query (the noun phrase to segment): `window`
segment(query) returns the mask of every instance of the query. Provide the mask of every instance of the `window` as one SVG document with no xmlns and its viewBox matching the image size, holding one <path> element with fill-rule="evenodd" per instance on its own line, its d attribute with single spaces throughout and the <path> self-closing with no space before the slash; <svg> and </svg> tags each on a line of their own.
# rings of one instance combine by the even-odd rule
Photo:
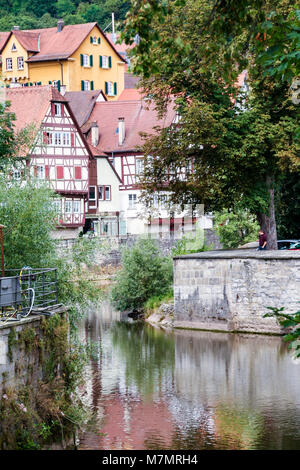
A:
<svg viewBox="0 0 300 470">
<path fill-rule="evenodd" d="M 89 200 L 91 201 L 95 201 L 96 199 L 96 187 L 94 186 L 90 186 L 89 189 Z"/>
<path fill-rule="evenodd" d="M 108 57 L 106 56 L 102 56 L 102 68 L 108 68 Z"/>
<path fill-rule="evenodd" d="M 110 186 L 105 186 L 105 200 L 110 200 L 111 198 L 111 190 Z"/>
<path fill-rule="evenodd" d="M 131 209 L 135 209 L 135 207 L 137 203 L 137 195 L 135 194 L 130 194 L 128 195 L 129 201 L 128 201 L 129 203 L 128 208 Z"/>
<path fill-rule="evenodd" d="M 98 196 L 99 200 L 104 200 L 104 188 L 103 186 L 99 186 L 98 189 Z"/>
<path fill-rule="evenodd" d="M 17 169 L 14 169 L 13 172 L 12 177 L 13 175 L 13 179 L 18 180 L 22 179 L 21 178 L 21 171 Z"/>
<path fill-rule="evenodd" d="M 144 160 L 142 158 L 138 158 L 137 160 L 136 158 L 136 175 L 139 175 L 143 173 L 144 169 Z"/>
<path fill-rule="evenodd" d="M 68 131 L 67 133 L 63 133 L 63 146 L 70 146 L 70 134 Z"/>
<path fill-rule="evenodd" d="M 17 60 L 17 66 L 18 70 L 23 70 L 24 68 L 24 58 L 22 57 L 18 57 Z"/>
<path fill-rule="evenodd" d="M 55 103 L 54 106 L 54 115 L 57 116 L 61 116 L 61 104 L 59 103 Z"/>
<path fill-rule="evenodd" d="M 74 201 L 70 200 L 66 200 L 65 203 L 65 213 L 72 213 L 72 202 Z"/>
<path fill-rule="evenodd" d="M 73 212 L 76 213 L 80 213 L 80 202 L 81 201 L 75 200 L 73 202 Z"/>
<path fill-rule="evenodd" d="M 98 186 L 98 199 L 104 201 L 111 200 L 111 187 L 110 185 L 108 186 Z"/>
<path fill-rule="evenodd" d="M 12 62 L 12 58 L 7 58 L 6 61 L 6 70 L 8 71 L 13 69 Z"/>
<path fill-rule="evenodd" d="M 18 51 L 17 50 L 15 43 L 13 43 L 11 51 L 16 52 L 14 51 Z"/>
<path fill-rule="evenodd" d="M 61 145 L 62 142 L 61 137 L 61 133 L 56 133 L 58 132 L 54 133 L 54 145 L 57 146 Z"/>
<path fill-rule="evenodd" d="M 63 166 L 57 166 L 56 169 L 57 179 L 63 179 L 64 177 L 64 170 Z"/>
<path fill-rule="evenodd" d="M 59 214 L 61 213 L 61 200 L 53 200 L 53 202 L 52 202 L 54 210 Z"/>
<path fill-rule="evenodd" d="M 97 37 L 92 37 L 92 43 L 94 44 L 98 44 Z"/>
<path fill-rule="evenodd" d="M 90 65 L 89 60 L 90 62 L 89 55 L 85 54 L 83 54 L 83 55 L 83 66 L 85 67 L 89 67 Z"/>
<path fill-rule="evenodd" d="M 36 177 L 39 179 L 45 179 L 45 170 L 44 166 L 37 166 L 36 169 Z"/>
</svg>

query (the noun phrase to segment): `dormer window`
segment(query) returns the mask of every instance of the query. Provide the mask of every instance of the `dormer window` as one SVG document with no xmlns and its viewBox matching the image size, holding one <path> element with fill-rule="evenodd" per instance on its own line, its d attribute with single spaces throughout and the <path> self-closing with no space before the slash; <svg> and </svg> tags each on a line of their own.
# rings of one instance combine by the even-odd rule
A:
<svg viewBox="0 0 300 470">
<path fill-rule="evenodd" d="M 54 106 L 54 110 L 55 112 L 54 111 L 55 116 L 61 116 L 61 104 L 59 103 L 55 103 Z"/>
<path fill-rule="evenodd" d="M 13 52 L 17 51 L 17 49 L 15 43 L 13 43 L 11 51 Z"/>
</svg>

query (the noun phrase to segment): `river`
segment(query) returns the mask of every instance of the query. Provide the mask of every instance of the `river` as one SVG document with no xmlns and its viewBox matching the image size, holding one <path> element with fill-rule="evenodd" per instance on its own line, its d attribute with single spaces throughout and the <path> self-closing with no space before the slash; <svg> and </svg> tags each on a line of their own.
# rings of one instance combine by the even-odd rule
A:
<svg viewBox="0 0 300 470">
<path fill-rule="evenodd" d="M 103 304 L 101 311 L 89 313 L 81 331 L 82 338 L 86 341 L 92 341 L 98 346 L 98 356 L 92 358 L 86 370 L 85 400 L 92 406 L 96 417 L 96 429 L 85 433 L 81 436 L 79 449 L 117 450 L 122 449 L 196 450 L 207 449 L 300 449 L 300 364 L 293 360 L 281 337 L 180 330 L 167 331 L 139 322 L 126 321 L 107 304 Z"/>
</svg>

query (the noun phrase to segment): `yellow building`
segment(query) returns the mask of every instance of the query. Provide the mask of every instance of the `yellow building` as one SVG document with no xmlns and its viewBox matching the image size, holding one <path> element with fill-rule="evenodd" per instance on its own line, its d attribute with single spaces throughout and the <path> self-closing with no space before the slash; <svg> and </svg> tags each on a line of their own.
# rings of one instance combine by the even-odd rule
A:
<svg viewBox="0 0 300 470">
<path fill-rule="evenodd" d="M 114 100 L 118 98 L 124 89 L 124 73 L 126 61 L 118 52 L 100 28 L 97 23 L 91 23 L 65 26 L 63 21 L 59 20 L 56 28 L 48 28 L 36 30 L 19 30 L 17 26 L 10 33 L 0 33 L 0 52 L 2 60 L 2 66 L 1 75 L 7 87 L 44 85 L 53 84 L 60 90 L 63 86 L 65 91 L 73 91 L 102 89 L 109 100 Z"/>
</svg>

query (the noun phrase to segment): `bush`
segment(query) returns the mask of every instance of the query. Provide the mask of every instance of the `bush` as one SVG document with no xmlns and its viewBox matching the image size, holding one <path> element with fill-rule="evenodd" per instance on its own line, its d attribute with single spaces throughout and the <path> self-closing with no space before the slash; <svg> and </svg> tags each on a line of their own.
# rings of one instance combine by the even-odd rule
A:
<svg viewBox="0 0 300 470">
<path fill-rule="evenodd" d="M 135 310 L 143 307 L 144 303 L 152 296 L 159 296 L 165 294 L 169 289 L 172 283 L 173 275 L 173 267 L 171 258 L 162 257 L 154 240 L 140 238 L 132 248 L 125 248 L 122 253 L 122 263 L 123 267 L 116 277 L 116 283 L 113 288 L 111 294 L 113 304 L 119 310 L 123 311 L 128 309 Z"/>
<path fill-rule="evenodd" d="M 181 238 L 183 239 L 178 240 L 175 245 L 172 249 L 172 256 L 177 256 L 186 254 L 195 253 L 212 250 L 214 245 L 207 246 L 205 243 L 205 236 L 203 228 L 198 227 L 195 232 L 190 232 L 186 235 Z"/>
<path fill-rule="evenodd" d="M 240 210 L 232 211 L 224 210 L 215 214 L 215 229 L 224 248 L 236 248 L 240 245 L 250 242 L 258 240 L 258 236 L 259 226 L 254 215 L 253 215 L 247 210 Z"/>
</svg>

